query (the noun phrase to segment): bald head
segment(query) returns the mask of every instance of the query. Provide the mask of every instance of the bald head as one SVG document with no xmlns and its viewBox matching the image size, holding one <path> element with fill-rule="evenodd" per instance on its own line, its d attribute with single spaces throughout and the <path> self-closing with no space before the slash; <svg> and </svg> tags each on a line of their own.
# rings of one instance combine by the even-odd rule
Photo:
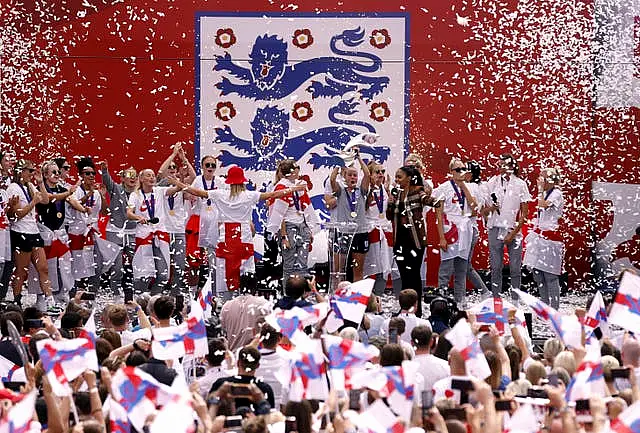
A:
<svg viewBox="0 0 640 433">
<path fill-rule="evenodd" d="M 632 365 L 635 367 L 640 367 L 640 342 L 634 339 L 629 338 L 625 341 L 622 346 L 621 353 L 621 357 L 624 365 Z"/>
<path fill-rule="evenodd" d="M 465 362 L 459 350 L 452 348 L 449 352 L 449 358 L 448 362 L 450 367 L 451 375 L 464 376 L 466 375 L 466 371 Z"/>
</svg>

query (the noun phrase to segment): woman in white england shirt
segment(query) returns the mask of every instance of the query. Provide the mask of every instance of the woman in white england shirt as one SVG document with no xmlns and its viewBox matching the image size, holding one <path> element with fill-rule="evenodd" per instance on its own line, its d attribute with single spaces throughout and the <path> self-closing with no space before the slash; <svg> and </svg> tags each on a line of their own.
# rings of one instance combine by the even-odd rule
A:
<svg viewBox="0 0 640 433">
<path fill-rule="evenodd" d="M 47 308 L 53 307 L 55 303 L 51 290 L 47 261 L 44 250 L 44 243 L 37 227 L 35 206 L 39 203 L 48 203 L 48 197 L 37 189 L 32 183 L 36 170 L 31 161 L 21 160 L 16 166 L 13 182 L 7 188 L 7 196 L 13 199 L 14 206 L 8 211 L 11 218 L 11 244 L 14 251 L 14 260 L 15 266 L 12 283 L 14 298 L 16 303 L 20 304 L 23 285 L 28 275 L 28 269 L 30 262 L 34 265 L 38 274 L 39 283 L 42 292 L 46 297 L 45 302 Z M 41 176 L 38 172 L 39 182 L 41 182 Z M 17 203 L 14 197 L 18 197 Z"/>
<path fill-rule="evenodd" d="M 564 254 L 564 245 L 562 239 L 562 234 L 559 230 L 559 222 L 562 217 L 564 202 L 562 191 L 558 187 L 560 180 L 559 170 L 554 167 L 542 170 L 537 181 L 538 193 L 538 212 L 533 231 L 526 236 L 526 248 L 523 261 L 524 265 L 533 270 L 533 277 L 538 286 L 541 300 L 554 308 L 558 310 L 560 291 L 559 276 L 562 272 L 562 265 Z"/>
</svg>

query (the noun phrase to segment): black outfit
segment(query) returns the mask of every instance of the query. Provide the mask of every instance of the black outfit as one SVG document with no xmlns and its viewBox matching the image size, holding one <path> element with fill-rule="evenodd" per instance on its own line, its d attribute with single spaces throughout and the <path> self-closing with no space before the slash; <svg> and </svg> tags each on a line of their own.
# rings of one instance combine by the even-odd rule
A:
<svg viewBox="0 0 640 433">
<path fill-rule="evenodd" d="M 159 382 L 168 386 L 171 386 L 174 380 L 178 373 L 172 368 L 168 367 L 164 361 L 153 358 L 150 358 L 147 363 L 141 365 L 139 368 L 156 379 Z"/>
<path fill-rule="evenodd" d="M 279 299 L 274 308 L 279 308 L 283 310 L 289 310 L 295 307 L 303 308 L 308 307 L 314 305 L 308 301 L 304 299 L 293 298 L 289 296 L 284 296 Z"/>
<path fill-rule="evenodd" d="M 260 379 L 250 376 L 238 375 L 219 379 L 214 382 L 210 390 L 210 394 L 216 391 L 226 382 L 241 384 L 255 384 L 264 394 L 271 408 L 275 408 L 275 403 L 273 391 L 271 387 Z M 235 398 L 236 408 L 243 407 L 251 407 L 253 403 L 252 401 L 246 398 Z"/>
<path fill-rule="evenodd" d="M 57 230 L 63 227 L 65 216 L 65 200 L 56 200 L 46 204 L 42 204 L 40 203 L 36 204 L 37 220 L 48 228 L 53 231 Z M 57 184 L 54 188 L 47 187 L 47 192 L 54 194 L 59 194 L 67 192 L 69 190 Z"/>
</svg>

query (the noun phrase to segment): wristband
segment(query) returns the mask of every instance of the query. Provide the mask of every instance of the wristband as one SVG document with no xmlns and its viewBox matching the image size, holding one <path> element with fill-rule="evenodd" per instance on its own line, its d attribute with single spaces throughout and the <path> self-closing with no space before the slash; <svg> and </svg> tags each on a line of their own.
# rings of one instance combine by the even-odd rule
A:
<svg viewBox="0 0 640 433">
<path fill-rule="evenodd" d="M 135 308 L 135 312 L 137 313 L 141 311 L 141 308 L 138 304 Z"/>
<path fill-rule="evenodd" d="M 94 386 L 95 387 L 93 387 L 89 389 L 89 393 L 99 393 L 99 392 L 98 388 Z"/>
</svg>

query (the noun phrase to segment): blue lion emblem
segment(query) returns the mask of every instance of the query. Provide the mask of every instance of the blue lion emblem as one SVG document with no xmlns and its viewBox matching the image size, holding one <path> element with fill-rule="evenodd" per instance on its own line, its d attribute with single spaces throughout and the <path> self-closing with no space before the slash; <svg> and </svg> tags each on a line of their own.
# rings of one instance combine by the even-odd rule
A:
<svg viewBox="0 0 640 433">
<path fill-rule="evenodd" d="M 229 53 L 222 56 L 216 56 L 216 64 L 214 70 L 225 71 L 242 81 L 242 85 L 233 83 L 226 77 L 216 84 L 222 95 L 236 94 L 242 97 L 257 100 L 278 100 L 291 94 L 310 78 L 324 76 L 326 84 L 314 80 L 306 90 L 311 93 L 313 98 L 341 96 L 350 91 L 358 91 L 363 99 L 369 100 L 381 93 L 389 83 L 389 78 L 366 75 L 380 71 L 383 62 L 377 55 L 356 51 L 345 51 L 337 47 L 337 42 L 341 41 L 346 47 L 358 47 L 364 40 L 365 31 L 359 27 L 333 36 L 330 42 L 331 51 L 338 56 L 348 56 L 367 60 L 365 64 L 339 57 L 321 57 L 300 62 L 293 65 L 288 65 L 287 43 L 275 36 L 258 36 L 249 55 L 250 68 L 245 68 L 234 64 Z"/>
<path fill-rule="evenodd" d="M 340 151 L 351 138 L 360 133 L 344 126 L 330 126 L 311 131 L 296 137 L 289 137 L 289 113 L 274 106 L 258 108 L 250 126 L 252 140 L 246 140 L 236 136 L 228 125 L 215 129 L 215 143 L 228 145 L 248 155 L 249 156 L 237 156 L 226 150 L 221 151 L 219 159 L 224 166 L 237 165 L 247 170 L 275 170 L 278 161 L 289 158 L 297 161 L 315 146 L 322 145 L 326 156 L 312 152 L 310 162 L 314 169 L 345 164 L 339 155 Z M 362 126 L 372 133 L 376 133 L 374 127 L 363 121 L 336 118 L 337 114 L 350 115 L 355 113 L 358 103 L 351 100 L 343 100 L 329 110 L 329 119 L 336 124 Z M 389 146 L 360 146 L 360 152 L 380 162 L 385 162 L 390 154 Z"/>
</svg>

